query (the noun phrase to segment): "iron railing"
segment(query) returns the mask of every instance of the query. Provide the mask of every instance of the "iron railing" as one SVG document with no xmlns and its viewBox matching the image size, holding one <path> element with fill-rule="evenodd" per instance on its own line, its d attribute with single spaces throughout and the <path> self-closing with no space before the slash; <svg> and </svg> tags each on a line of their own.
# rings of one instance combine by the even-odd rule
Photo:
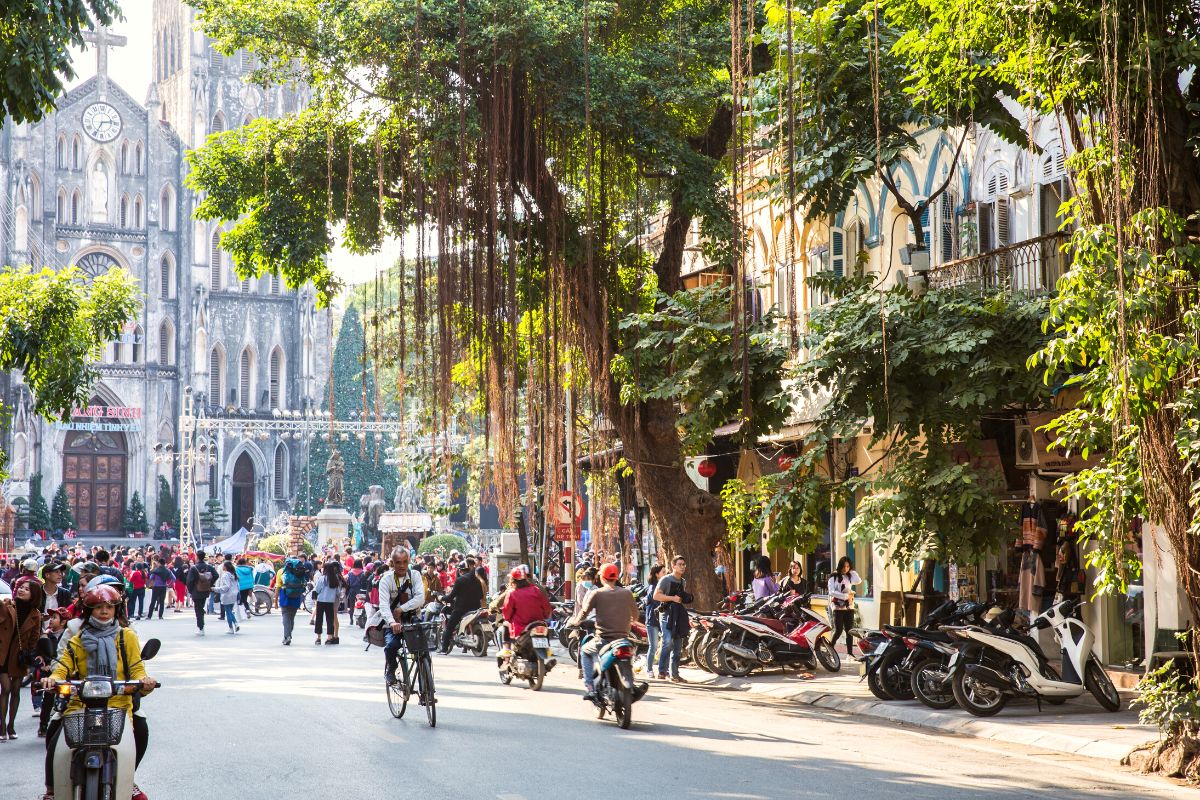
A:
<svg viewBox="0 0 1200 800">
<path fill-rule="evenodd" d="M 1006 291 L 1016 294 L 1040 295 L 1054 292 L 1059 278 L 1069 269 L 1071 261 L 1069 252 L 1065 246 L 1069 238 L 1066 232 L 1056 232 L 1003 247 L 973 257 L 947 262 L 930 270 L 928 277 L 931 288 L 969 287 L 983 292 Z"/>
</svg>

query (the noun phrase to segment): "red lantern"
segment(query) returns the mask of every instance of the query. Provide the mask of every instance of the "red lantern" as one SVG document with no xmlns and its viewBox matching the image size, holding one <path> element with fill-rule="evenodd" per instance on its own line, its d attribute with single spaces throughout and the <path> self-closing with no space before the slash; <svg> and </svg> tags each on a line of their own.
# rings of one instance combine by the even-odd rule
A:
<svg viewBox="0 0 1200 800">
<path fill-rule="evenodd" d="M 789 456 L 780 456 L 777 460 L 778 467 L 782 471 L 787 471 L 791 466 L 794 460 Z"/>
<path fill-rule="evenodd" d="M 717 471 L 717 465 L 712 459 L 706 459 L 699 462 L 696 469 L 698 474 L 705 479 L 710 479 L 716 475 Z"/>
</svg>

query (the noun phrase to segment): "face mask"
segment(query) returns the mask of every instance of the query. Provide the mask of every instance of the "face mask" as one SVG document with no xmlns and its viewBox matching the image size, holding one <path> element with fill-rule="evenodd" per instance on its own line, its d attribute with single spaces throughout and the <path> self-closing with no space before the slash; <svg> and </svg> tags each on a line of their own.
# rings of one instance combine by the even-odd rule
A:
<svg viewBox="0 0 1200 800">
<path fill-rule="evenodd" d="M 589 589 L 593 588 L 594 584 L 590 581 L 583 581 L 581 585 L 584 589 Z"/>
</svg>

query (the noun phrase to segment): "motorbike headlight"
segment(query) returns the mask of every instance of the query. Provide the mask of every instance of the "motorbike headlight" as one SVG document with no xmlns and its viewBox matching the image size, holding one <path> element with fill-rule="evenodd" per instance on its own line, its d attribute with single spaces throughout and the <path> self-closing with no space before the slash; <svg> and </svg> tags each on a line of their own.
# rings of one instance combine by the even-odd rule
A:
<svg viewBox="0 0 1200 800">
<path fill-rule="evenodd" d="M 81 698 L 85 700 L 93 700 L 110 698 L 113 694 L 113 688 L 111 682 L 107 681 L 92 681 L 90 680 L 83 683 L 79 693 Z"/>
</svg>

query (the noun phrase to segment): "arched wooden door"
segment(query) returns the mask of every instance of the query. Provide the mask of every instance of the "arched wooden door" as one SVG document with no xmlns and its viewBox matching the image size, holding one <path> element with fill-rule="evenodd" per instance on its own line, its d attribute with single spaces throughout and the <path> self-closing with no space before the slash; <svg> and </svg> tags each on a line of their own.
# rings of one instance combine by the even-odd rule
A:
<svg viewBox="0 0 1200 800">
<path fill-rule="evenodd" d="M 235 533 L 242 527 L 249 529 L 250 525 L 249 521 L 255 514 L 255 472 L 253 462 L 248 453 L 243 452 L 235 462 L 232 478 L 231 517 L 231 532 Z"/>
<path fill-rule="evenodd" d="M 127 448 L 124 434 L 117 432 L 72 431 L 68 433 L 64 451 L 63 478 L 78 532 L 120 533 L 124 507 L 127 465 Z"/>
</svg>

